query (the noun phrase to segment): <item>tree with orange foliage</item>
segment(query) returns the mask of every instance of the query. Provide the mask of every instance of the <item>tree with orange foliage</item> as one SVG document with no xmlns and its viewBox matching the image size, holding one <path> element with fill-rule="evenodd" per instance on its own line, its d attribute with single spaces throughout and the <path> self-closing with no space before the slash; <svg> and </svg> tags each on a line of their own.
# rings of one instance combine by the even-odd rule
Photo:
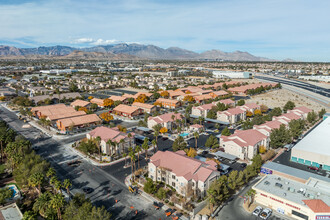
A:
<svg viewBox="0 0 330 220">
<path fill-rule="evenodd" d="M 107 98 L 103 100 L 103 105 L 106 107 L 112 107 L 110 106 L 114 105 L 114 101 L 108 98 Z"/>
<path fill-rule="evenodd" d="M 90 100 L 94 98 L 93 96 L 89 96 L 88 99 Z"/>
<path fill-rule="evenodd" d="M 144 94 L 140 94 L 135 100 L 135 102 L 145 103 L 148 99 L 148 97 Z"/>
<path fill-rule="evenodd" d="M 169 92 L 167 91 L 163 91 L 159 94 L 164 98 L 168 98 L 169 96 Z"/>
<path fill-rule="evenodd" d="M 160 129 L 160 133 L 164 134 L 165 133 L 169 130 L 165 127 L 163 127 Z"/>
<path fill-rule="evenodd" d="M 254 111 L 254 115 L 262 115 L 261 110 L 257 109 Z"/>
<path fill-rule="evenodd" d="M 260 108 L 261 112 L 265 113 L 266 112 L 268 111 L 268 107 L 265 105 L 261 105 Z"/>
<path fill-rule="evenodd" d="M 250 111 L 247 111 L 246 114 L 247 117 L 250 117 L 254 114 Z"/>
<path fill-rule="evenodd" d="M 195 101 L 194 97 L 193 97 L 189 95 L 187 96 L 185 96 L 183 100 L 184 101 L 190 102 L 194 102 Z"/>
<path fill-rule="evenodd" d="M 184 94 L 190 94 L 192 93 L 188 90 L 184 92 L 186 93 Z"/>
<path fill-rule="evenodd" d="M 100 118 L 107 122 L 111 121 L 112 119 L 113 121 L 113 117 L 109 112 L 105 112 L 100 114 Z"/>
<path fill-rule="evenodd" d="M 86 114 L 88 110 L 86 107 L 80 107 L 79 106 L 78 111 L 84 111 Z"/>
<path fill-rule="evenodd" d="M 197 151 L 193 148 L 188 148 L 190 149 L 186 149 L 185 151 L 188 157 L 195 158 L 197 155 Z"/>
<path fill-rule="evenodd" d="M 162 103 L 156 102 L 153 104 L 156 106 L 162 107 Z"/>
</svg>

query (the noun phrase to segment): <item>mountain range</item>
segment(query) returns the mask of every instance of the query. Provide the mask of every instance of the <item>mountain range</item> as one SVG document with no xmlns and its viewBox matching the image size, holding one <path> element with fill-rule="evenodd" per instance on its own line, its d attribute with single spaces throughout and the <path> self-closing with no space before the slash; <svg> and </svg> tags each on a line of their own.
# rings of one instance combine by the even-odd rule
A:
<svg viewBox="0 0 330 220">
<path fill-rule="evenodd" d="M 0 46 L 0 58 L 23 58 L 38 59 L 45 58 L 74 59 L 110 59 L 115 60 L 154 59 L 179 60 L 217 60 L 240 61 L 276 61 L 267 58 L 255 56 L 247 52 L 238 51 L 230 52 L 224 52 L 220 50 L 211 50 L 199 53 L 177 47 L 172 47 L 165 49 L 152 45 L 146 45 L 133 43 L 133 44 L 120 43 L 120 44 L 97 46 L 86 48 L 78 48 L 66 46 L 55 46 L 31 48 L 18 48 L 10 46 Z"/>
</svg>

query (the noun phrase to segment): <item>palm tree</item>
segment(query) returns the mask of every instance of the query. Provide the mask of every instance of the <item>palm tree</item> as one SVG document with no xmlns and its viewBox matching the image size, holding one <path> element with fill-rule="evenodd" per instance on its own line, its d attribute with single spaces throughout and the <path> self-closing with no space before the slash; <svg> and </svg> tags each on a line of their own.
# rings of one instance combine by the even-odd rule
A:
<svg viewBox="0 0 330 220">
<path fill-rule="evenodd" d="M 33 211 L 38 212 L 42 217 L 47 218 L 47 211 L 49 208 L 49 202 L 51 198 L 51 194 L 47 191 L 43 193 L 38 197 L 33 205 Z"/>
<path fill-rule="evenodd" d="M 138 144 L 135 148 L 135 151 L 138 155 L 138 171 L 140 168 L 139 161 L 140 151 L 141 153 L 141 148 Z"/>
<path fill-rule="evenodd" d="M 204 118 L 204 117 L 201 116 L 197 119 L 200 121 L 200 126 L 205 119 Z"/>
<path fill-rule="evenodd" d="M 131 167 L 132 175 L 132 179 L 133 183 L 135 178 L 134 177 L 134 166 L 136 158 L 135 157 L 135 153 L 132 149 L 129 153 L 129 155 L 131 159 Z"/>
<path fill-rule="evenodd" d="M 55 194 L 56 192 L 56 184 L 59 184 L 57 182 L 59 181 L 57 177 L 58 176 L 52 176 L 49 181 L 50 185 L 52 185 L 54 192 Z"/>
<path fill-rule="evenodd" d="M 50 178 L 56 175 L 56 172 L 54 168 L 50 167 L 47 172 L 46 175 L 49 179 Z"/>
<path fill-rule="evenodd" d="M 112 143 L 113 143 L 111 139 L 110 139 L 105 143 L 109 146 L 110 154 L 109 155 L 113 154 L 112 153 Z"/>
<path fill-rule="evenodd" d="M 153 126 L 154 134 L 154 138 L 155 136 L 156 141 L 157 149 L 158 147 L 158 140 L 159 132 L 162 127 L 162 125 L 160 124 L 156 124 L 158 125 Z"/>
<path fill-rule="evenodd" d="M 54 194 L 50 201 L 49 206 L 57 211 L 57 215 L 59 220 L 61 220 L 62 219 L 61 214 L 61 208 L 63 208 L 63 207 L 65 203 L 65 202 L 64 198 L 62 194 Z"/>
<path fill-rule="evenodd" d="M 208 201 L 210 206 L 210 210 L 212 214 L 213 212 L 213 208 L 215 203 L 216 205 L 216 196 L 217 192 L 213 189 L 211 188 L 207 191 L 208 195 Z"/>
<path fill-rule="evenodd" d="M 253 201 L 254 197 L 256 193 L 257 192 L 253 189 L 251 189 L 244 195 L 248 196 L 249 203 L 248 206 L 250 206 Z"/>
<path fill-rule="evenodd" d="M 119 153 L 124 152 L 125 152 L 125 148 L 124 143 L 125 143 L 124 139 L 121 139 L 119 142 L 120 146 L 121 144 L 122 150 L 121 152 L 119 149 Z"/>
<path fill-rule="evenodd" d="M 55 180 L 54 183 L 54 187 L 56 190 L 56 192 L 60 192 L 60 194 L 62 194 L 61 187 L 62 189 L 62 184 L 60 180 Z"/>
<path fill-rule="evenodd" d="M 99 152 L 99 161 L 101 162 L 102 161 L 101 148 L 101 140 L 100 136 L 97 136 L 95 139 Z"/>
<path fill-rule="evenodd" d="M 155 139 L 153 139 L 151 143 L 152 143 L 154 149 L 154 153 L 156 153 L 156 149 L 157 143 Z M 158 150 L 158 149 L 157 148 L 157 150 Z"/>
<path fill-rule="evenodd" d="M 4 147 L 3 146 L 6 136 L 7 131 L 7 127 L 1 127 L 0 130 L 0 136 L 1 152 L 1 161 L 3 162 L 4 151 Z"/>
<path fill-rule="evenodd" d="M 123 153 L 123 156 L 125 160 L 125 165 L 123 166 L 126 166 L 126 161 L 127 153 Z"/>
<path fill-rule="evenodd" d="M 70 195 L 70 188 L 72 185 L 71 181 L 69 179 L 65 179 L 63 182 L 63 187 L 66 188 L 68 195 Z"/>
<path fill-rule="evenodd" d="M 145 137 L 144 142 L 142 145 L 142 148 L 145 150 L 146 160 L 148 159 L 148 155 L 147 152 L 148 154 L 149 144 L 149 140 L 150 139 L 146 138 Z"/>
<path fill-rule="evenodd" d="M 36 187 L 34 188 L 38 189 L 38 193 L 40 196 L 41 192 L 41 184 L 43 183 L 44 179 L 44 174 L 39 172 L 40 173 L 36 173 L 29 177 L 28 181 L 29 185 L 29 186 Z"/>
<path fill-rule="evenodd" d="M 197 149 L 197 143 L 199 136 L 198 132 L 194 132 L 194 135 L 193 133 L 195 140 L 195 149 Z"/>
</svg>

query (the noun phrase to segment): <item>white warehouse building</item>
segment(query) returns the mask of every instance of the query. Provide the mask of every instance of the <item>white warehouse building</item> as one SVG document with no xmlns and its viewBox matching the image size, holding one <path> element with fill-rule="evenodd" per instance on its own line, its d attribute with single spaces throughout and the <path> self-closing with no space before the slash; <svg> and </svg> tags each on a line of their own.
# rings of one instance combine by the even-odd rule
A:
<svg viewBox="0 0 330 220">
<path fill-rule="evenodd" d="M 250 72 L 244 72 L 228 71 L 213 71 L 213 77 L 216 78 L 222 78 L 220 79 L 227 78 L 246 78 L 244 79 L 252 78 L 253 74 Z"/>
</svg>

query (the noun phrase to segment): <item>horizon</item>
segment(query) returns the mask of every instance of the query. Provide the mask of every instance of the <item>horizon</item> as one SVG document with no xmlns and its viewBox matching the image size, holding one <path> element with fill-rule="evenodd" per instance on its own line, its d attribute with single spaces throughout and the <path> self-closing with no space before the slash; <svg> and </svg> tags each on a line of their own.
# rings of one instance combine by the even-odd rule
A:
<svg viewBox="0 0 330 220">
<path fill-rule="evenodd" d="M 0 18 L 1 22 L 0 45 L 12 46 L 20 48 L 32 48 L 42 46 L 48 47 L 57 45 L 81 48 L 122 43 L 136 43 L 146 45 L 153 45 L 163 48 L 177 47 L 199 53 L 214 49 L 229 52 L 240 51 L 249 53 L 255 56 L 278 60 L 291 59 L 306 62 L 329 62 L 330 41 L 329 43 L 330 31 L 326 29 L 330 16 L 327 10 L 330 6 L 330 1 L 322 0 L 317 3 L 305 0 L 301 1 L 297 0 L 285 1 L 236 0 L 230 1 L 223 0 L 189 1 L 185 0 L 178 2 L 171 0 L 165 2 L 157 0 L 127 0 L 118 2 L 113 0 L 84 0 L 77 2 L 70 0 L 51 0 L 47 1 L 37 0 L 5 0 L 0 3 Z"/>
</svg>

